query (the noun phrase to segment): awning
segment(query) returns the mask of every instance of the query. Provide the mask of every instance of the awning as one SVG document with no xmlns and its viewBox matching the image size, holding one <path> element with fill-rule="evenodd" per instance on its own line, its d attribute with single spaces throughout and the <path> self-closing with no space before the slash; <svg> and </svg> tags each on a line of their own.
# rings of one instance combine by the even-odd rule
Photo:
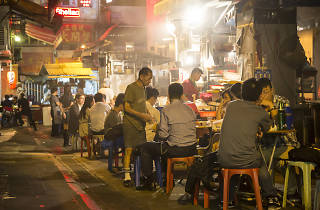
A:
<svg viewBox="0 0 320 210">
<path fill-rule="evenodd" d="M 62 17 L 58 15 L 54 14 L 54 18 L 51 18 L 51 14 L 48 14 L 48 9 L 47 9 L 40 5 L 32 1 L 28 0 L 18 0 L 20 1 L 14 0 L 7 0 L 5 4 L 9 5 L 11 11 L 39 24 L 48 27 L 57 31 L 60 27 L 62 23 Z M 51 5 L 56 3 L 56 1 L 49 1 L 50 5 L 51 7 Z M 51 20 L 49 21 L 48 19 L 49 15 Z"/>
<path fill-rule="evenodd" d="M 61 34 L 57 35 L 56 35 L 52 29 L 44 27 L 40 27 L 30 23 L 27 23 L 25 27 L 25 31 L 27 35 L 35 39 L 37 39 L 44 42 L 54 46 L 55 48 L 61 43 L 62 39 Z"/>
<path fill-rule="evenodd" d="M 73 63 L 53 64 L 44 64 L 41 69 L 40 74 L 41 75 L 47 75 L 49 79 L 50 78 L 89 78 L 91 79 L 96 77 L 94 76 L 90 76 L 94 74 L 93 73 L 91 69 L 92 68 L 83 68 L 83 64 L 79 62 L 80 63 Z"/>
<path fill-rule="evenodd" d="M 72 57 L 78 57 L 83 56 L 82 53 L 87 52 L 87 54 L 90 54 L 96 50 L 96 48 L 101 47 L 110 46 L 111 44 L 111 42 L 106 40 L 107 36 L 109 35 L 112 30 L 118 26 L 117 24 L 112 24 L 114 25 L 109 26 L 104 32 L 96 41 L 89 43 L 86 44 L 86 48 L 84 49 L 78 48 L 80 49 L 75 50 Z"/>
</svg>

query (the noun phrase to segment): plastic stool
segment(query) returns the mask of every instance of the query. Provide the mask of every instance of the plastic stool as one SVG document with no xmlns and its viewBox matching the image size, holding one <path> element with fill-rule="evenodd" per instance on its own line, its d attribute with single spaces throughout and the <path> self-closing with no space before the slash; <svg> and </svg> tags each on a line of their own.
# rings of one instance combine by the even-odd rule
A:
<svg viewBox="0 0 320 210">
<path fill-rule="evenodd" d="M 95 138 L 97 140 L 97 144 L 102 142 L 104 138 L 104 135 L 92 135 L 91 142 L 91 146 L 89 146 L 93 149 L 92 150 L 93 153 L 95 157 L 96 155 L 97 150 L 96 152 L 97 147 L 96 149 L 96 144 L 94 142 Z"/>
<path fill-rule="evenodd" d="M 167 176 L 166 191 L 167 195 L 173 188 L 173 174 L 172 170 L 174 163 L 178 162 L 182 162 L 186 163 L 189 168 L 193 163 L 194 159 L 194 157 L 192 156 L 188 157 L 174 158 L 168 158 L 167 163 Z"/>
<path fill-rule="evenodd" d="M 135 167 L 134 166 L 135 176 L 135 181 L 136 187 L 140 186 L 141 168 L 141 158 L 140 156 L 136 156 Z M 154 160 L 156 169 L 157 181 L 160 187 L 162 188 L 163 186 L 162 173 L 161 169 L 160 156 L 158 159 Z"/>
<path fill-rule="evenodd" d="M 200 180 L 198 180 L 195 184 L 195 188 L 193 198 L 193 205 L 196 206 L 198 205 L 199 188 L 200 186 Z M 209 194 L 210 194 L 209 190 L 204 187 L 203 191 L 204 195 L 204 208 L 209 208 Z"/>
<path fill-rule="evenodd" d="M 314 203 L 313 210 L 317 210 L 320 209 L 320 199 L 319 201 L 320 197 L 320 180 L 316 180 L 316 186 L 314 196 Z"/>
<path fill-rule="evenodd" d="M 286 171 L 284 188 L 283 203 L 283 208 L 287 207 L 286 206 L 287 197 L 287 193 L 289 174 L 289 170 L 291 166 L 300 167 L 303 173 L 303 184 L 304 188 L 303 199 L 303 203 L 305 207 L 306 210 L 310 210 L 311 208 L 311 173 L 315 168 L 316 164 L 310 162 L 292 161 L 287 161 L 287 167 Z"/>
<path fill-rule="evenodd" d="M 227 210 L 228 208 L 229 187 L 229 183 L 232 176 L 237 174 L 241 175 L 246 174 L 250 176 L 253 182 L 255 195 L 256 199 L 256 202 L 258 210 L 263 210 L 260 192 L 260 187 L 258 177 L 259 170 L 258 168 L 246 169 L 225 169 L 225 167 L 222 171 L 224 181 L 223 196 L 223 210 Z"/>
</svg>

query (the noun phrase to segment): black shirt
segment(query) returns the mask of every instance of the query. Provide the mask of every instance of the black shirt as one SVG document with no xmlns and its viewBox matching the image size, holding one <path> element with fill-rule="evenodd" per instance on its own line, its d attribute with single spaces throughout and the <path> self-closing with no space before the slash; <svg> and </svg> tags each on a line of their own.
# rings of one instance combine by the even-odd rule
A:
<svg viewBox="0 0 320 210">
<path fill-rule="evenodd" d="M 21 108 L 22 108 L 22 112 L 30 112 L 29 102 L 26 98 L 22 98 L 18 100 L 18 107 Z"/>
<path fill-rule="evenodd" d="M 5 107 L 12 107 L 13 104 L 12 101 L 8 100 L 4 100 L 2 103 L 2 106 Z"/>
</svg>

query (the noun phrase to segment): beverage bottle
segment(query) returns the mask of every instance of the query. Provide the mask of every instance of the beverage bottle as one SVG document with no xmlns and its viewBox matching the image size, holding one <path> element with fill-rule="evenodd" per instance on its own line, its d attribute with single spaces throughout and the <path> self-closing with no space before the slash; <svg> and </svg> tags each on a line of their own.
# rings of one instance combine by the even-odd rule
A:
<svg viewBox="0 0 320 210">
<path fill-rule="evenodd" d="M 289 129 L 289 130 L 293 128 L 293 113 L 291 108 L 290 107 L 289 103 L 286 103 L 285 106 L 285 111 L 286 121 L 287 129 Z"/>
<path fill-rule="evenodd" d="M 280 102 L 280 104 L 278 112 L 278 118 L 279 116 L 278 123 L 279 123 L 278 128 L 279 130 L 283 130 L 287 127 L 285 125 L 286 121 L 286 118 L 285 113 L 284 106 L 282 102 Z"/>
</svg>

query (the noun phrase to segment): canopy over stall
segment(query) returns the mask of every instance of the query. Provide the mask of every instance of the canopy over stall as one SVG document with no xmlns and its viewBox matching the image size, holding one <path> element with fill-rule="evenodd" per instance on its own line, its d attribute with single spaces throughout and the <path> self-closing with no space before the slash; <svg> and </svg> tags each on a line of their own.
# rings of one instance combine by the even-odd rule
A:
<svg viewBox="0 0 320 210">
<path fill-rule="evenodd" d="M 53 64 L 44 64 L 41 69 L 39 75 L 42 76 L 46 76 L 50 79 L 51 78 L 69 78 L 88 79 L 93 79 L 96 77 L 94 76 L 90 76 L 94 74 L 93 73 L 91 69 L 92 68 L 83 68 L 83 64 L 79 62 L 80 63 L 73 63 Z"/>
</svg>

